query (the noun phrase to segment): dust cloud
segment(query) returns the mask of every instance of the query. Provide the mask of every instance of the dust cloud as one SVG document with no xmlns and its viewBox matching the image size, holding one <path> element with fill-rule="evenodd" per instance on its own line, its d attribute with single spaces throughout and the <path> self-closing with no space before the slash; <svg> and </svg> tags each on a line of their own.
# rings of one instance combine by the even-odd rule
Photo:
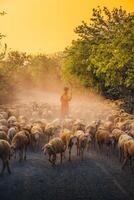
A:
<svg viewBox="0 0 134 200">
<path fill-rule="evenodd" d="M 70 116 L 74 118 L 83 119 L 87 121 L 92 121 L 98 119 L 105 119 L 113 110 L 117 109 L 117 107 L 114 102 L 105 99 L 105 98 L 91 90 L 80 88 L 73 88 L 72 91 L 72 99 L 70 103 Z M 38 88 L 28 90 L 24 90 L 20 93 L 17 96 L 17 102 L 21 103 L 22 104 L 29 104 L 33 102 L 37 102 L 38 104 L 42 104 L 46 103 L 50 105 L 51 106 L 56 106 L 60 109 L 60 96 L 62 95 L 64 86 L 65 86 L 64 83 L 59 84 L 61 85 L 55 84 L 53 88 L 52 85 L 49 88 L 49 84 L 43 89 L 36 89 Z"/>
</svg>

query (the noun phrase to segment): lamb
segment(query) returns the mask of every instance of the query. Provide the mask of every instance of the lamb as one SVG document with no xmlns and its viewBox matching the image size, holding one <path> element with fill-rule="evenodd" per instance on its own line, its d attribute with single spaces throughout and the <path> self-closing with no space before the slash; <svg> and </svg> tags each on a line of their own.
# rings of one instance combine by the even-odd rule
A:
<svg viewBox="0 0 134 200">
<path fill-rule="evenodd" d="M 17 151 L 18 149 L 19 153 L 19 161 L 21 162 L 23 159 L 23 152 L 24 154 L 24 158 L 26 161 L 26 153 L 29 142 L 29 140 L 25 133 L 25 131 L 21 131 L 17 133 L 12 140 L 11 145 L 11 149 L 15 151 Z"/>
<path fill-rule="evenodd" d="M 122 170 L 124 168 L 127 163 L 128 160 L 130 160 L 130 166 L 132 169 L 132 159 L 134 156 L 134 141 L 132 138 L 131 140 L 125 141 L 124 144 L 124 160 L 122 166 Z"/>
<path fill-rule="evenodd" d="M 11 171 L 9 165 L 10 152 L 11 148 L 10 150 L 10 145 L 7 141 L 3 140 L 0 139 L 0 157 L 2 161 L 3 165 L 1 173 L 2 175 L 5 170 L 6 167 L 8 172 L 10 175 L 11 173 Z"/>
<path fill-rule="evenodd" d="M 80 130 L 76 132 L 75 135 L 77 138 L 77 155 L 81 156 L 82 161 L 83 159 L 84 152 L 88 144 L 88 148 L 89 150 L 89 145 L 91 141 L 91 136 L 87 133 L 86 135 L 82 130 L 81 132 Z"/>
<path fill-rule="evenodd" d="M 75 144 L 77 140 L 76 136 L 74 136 L 70 130 L 66 129 L 65 129 L 60 133 L 60 137 L 62 141 L 65 146 L 66 147 L 64 148 L 69 150 L 69 161 L 71 161 L 71 152 L 73 145 L 74 144 Z"/>
<path fill-rule="evenodd" d="M 49 143 L 48 143 L 45 145 L 44 146 L 42 149 L 43 150 L 45 155 L 48 154 L 49 158 L 49 162 L 53 165 L 51 166 L 54 166 L 56 162 L 56 155 L 59 154 L 60 154 L 60 163 L 62 163 L 62 158 L 63 154 L 65 151 L 65 147 L 61 139 L 62 138 L 57 137 L 55 138 L 50 140 Z"/>
</svg>

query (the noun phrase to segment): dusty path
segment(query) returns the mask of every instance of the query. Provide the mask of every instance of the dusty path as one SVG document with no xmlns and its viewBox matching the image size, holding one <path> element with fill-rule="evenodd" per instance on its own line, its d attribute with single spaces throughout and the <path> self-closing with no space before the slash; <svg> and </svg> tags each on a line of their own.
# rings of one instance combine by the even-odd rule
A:
<svg viewBox="0 0 134 200">
<path fill-rule="evenodd" d="M 130 200 L 134 199 L 134 174 L 129 169 L 121 170 L 120 165 L 116 157 L 112 157 L 109 161 L 105 156 L 100 156 L 95 152 L 91 152 L 86 155 L 86 159 L 82 162 L 77 157 L 73 155 L 72 162 L 68 162 L 67 159 L 64 160 L 62 165 L 58 165 L 53 168 L 50 165 L 47 160 L 42 153 L 30 153 L 29 151 L 27 161 L 20 164 L 18 161 L 11 161 L 12 172 L 12 176 L 5 173 L 3 177 L 0 177 L 0 199 L 3 200 L 62 200 L 123 200 Z"/>
</svg>

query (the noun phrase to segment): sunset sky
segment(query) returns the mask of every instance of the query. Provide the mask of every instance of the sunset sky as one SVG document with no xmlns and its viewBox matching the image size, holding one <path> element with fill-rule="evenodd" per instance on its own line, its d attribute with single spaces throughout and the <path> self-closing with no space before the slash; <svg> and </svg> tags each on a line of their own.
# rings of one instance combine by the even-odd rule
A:
<svg viewBox="0 0 134 200">
<path fill-rule="evenodd" d="M 15 50 L 25 51 L 29 52 L 34 53 L 40 52 L 51 53 L 63 50 L 66 46 L 70 45 L 72 40 L 76 37 L 73 31 L 74 28 L 81 23 L 82 20 L 88 21 L 90 17 L 92 12 L 92 8 L 99 6 L 107 6 L 108 8 L 119 7 L 120 5 L 125 9 L 130 12 L 134 11 L 134 0 L 0 0 L 0 10 L 3 11 L 3 10 L 7 12 L 7 15 L 0 17 L 0 32 L 6 35 L 6 39 L 4 40 L 8 43 L 8 48 Z"/>
</svg>

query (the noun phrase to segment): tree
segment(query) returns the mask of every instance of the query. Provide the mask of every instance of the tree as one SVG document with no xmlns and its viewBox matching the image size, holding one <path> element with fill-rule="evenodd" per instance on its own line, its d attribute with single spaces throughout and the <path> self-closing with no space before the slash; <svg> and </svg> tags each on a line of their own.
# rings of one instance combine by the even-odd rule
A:
<svg viewBox="0 0 134 200">
<path fill-rule="evenodd" d="M 133 57 L 134 49 L 134 13 L 128 13 L 120 7 L 119 9 L 115 8 L 111 11 L 104 7 L 102 10 L 99 6 L 97 9 L 93 9 L 93 13 L 89 23 L 82 22 L 82 24 L 75 29 L 75 33 L 78 35 L 78 39 L 72 43 L 71 47 L 65 50 L 65 54 L 64 63 L 62 67 L 62 71 L 66 74 L 68 73 L 72 76 L 76 77 L 80 80 L 81 84 L 87 87 L 94 87 L 98 91 L 102 92 L 105 96 L 110 96 L 115 99 L 122 98 L 129 95 L 132 96 L 134 88 L 134 55 Z"/>
</svg>

